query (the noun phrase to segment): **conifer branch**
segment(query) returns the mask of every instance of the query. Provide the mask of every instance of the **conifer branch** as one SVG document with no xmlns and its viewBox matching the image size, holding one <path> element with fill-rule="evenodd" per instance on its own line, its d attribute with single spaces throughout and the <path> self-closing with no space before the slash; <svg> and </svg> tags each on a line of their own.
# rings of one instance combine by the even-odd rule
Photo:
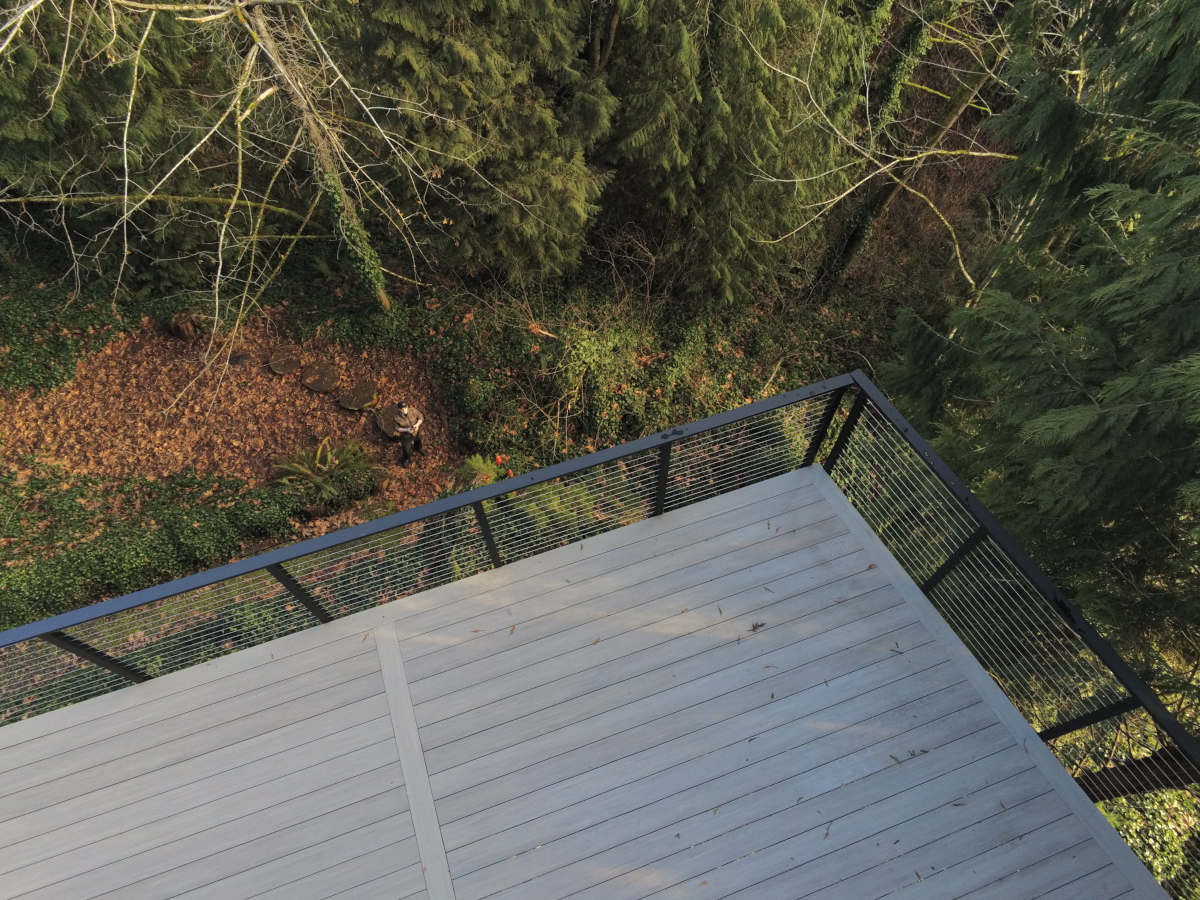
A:
<svg viewBox="0 0 1200 900">
<path fill-rule="evenodd" d="M 221 322 L 221 289 L 225 264 L 225 250 L 230 221 L 242 193 L 244 180 L 244 148 L 242 126 L 244 119 L 242 112 L 242 92 L 248 81 L 244 80 L 238 84 L 238 91 L 234 98 L 237 114 L 234 118 L 234 145 L 236 164 L 236 176 L 232 197 L 227 205 L 218 230 L 216 253 L 217 268 L 212 281 L 213 323 Z M 213 327 L 209 334 L 209 341 L 205 356 L 209 356 L 217 337 L 217 328 Z M 257 243 L 250 243 L 250 253 L 256 253 Z M 238 321 L 240 322 L 243 310 L 239 310 Z"/>
<path fill-rule="evenodd" d="M 416 273 L 425 256 L 412 227 L 419 217 L 435 228 L 452 220 L 429 210 L 433 201 L 470 205 L 457 191 L 465 175 L 520 213 L 519 231 L 537 221 L 545 232 L 561 233 L 557 220 L 538 207 L 539 192 L 482 164 L 498 157 L 497 138 L 403 93 L 355 85 L 356 66 L 340 56 L 323 29 L 345 24 L 300 0 L 46 0 L 15 0 L 16 8 L 0 14 L 0 49 L 22 77 L 18 90 L 33 90 L 44 68 L 49 106 L 40 134 L 55 135 L 64 97 L 72 97 L 92 62 L 119 86 L 99 128 L 111 128 L 111 156 L 92 156 L 85 140 L 65 149 L 69 161 L 12 183 L 0 191 L 0 208 L 24 226 L 52 235 L 69 252 L 77 278 L 86 266 L 112 277 L 115 297 L 151 247 L 148 238 L 189 231 L 187 252 L 157 251 L 158 262 L 186 263 L 204 273 L 205 286 L 196 291 L 213 301 L 216 317 L 241 316 L 274 276 L 275 267 L 301 239 L 309 239 L 315 197 L 327 203 L 334 236 L 346 247 L 361 280 L 386 307 L 388 279 L 419 281 L 383 267 L 367 228 L 369 222 L 399 239 Z M 17 46 L 32 50 L 32 64 L 10 57 Z M 217 87 L 206 93 L 201 79 L 207 71 Z M 266 221 L 288 220 L 287 228 L 267 228 Z M 296 165 L 300 154 L 309 154 L 315 165 Z M 443 165 L 455 175 L 442 181 Z M 52 218 L 62 234 L 44 224 Z"/>
<path fill-rule="evenodd" d="M 0 54 L 4 53 L 16 38 L 27 20 L 44 4 L 47 0 L 29 0 L 25 4 L 12 11 L 10 18 L 0 25 Z"/>
<path fill-rule="evenodd" d="M 602 23 L 598 23 L 593 30 L 591 52 L 593 74 L 598 74 L 604 71 L 610 60 L 615 42 L 617 30 L 620 22 L 620 9 L 618 5 L 613 11 L 609 20 L 606 37 Z"/>
<path fill-rule="evenodd" d="M 319 178 L 335 208 L 341 232 L 354 258 L 360 279 L 372 287 L 381 306 L 386 310 L 391 307 L 379 267 L 379 260 L 359 215 L 357 205 L 346 190 L 341 179 L 342 168 L 335 159 L 342 154 L 338 139 L 315 113 L 306 93 L 287 66 L 261 7 L 251 7 L 247 18 L 239 8 L 238 15 L 257 45 L 262 47 L 274 70 L 297 108 L 317 162 Z"/>
<path fill-rule="evenodd" d="M 67 25 L 63 48 L 60 59 L 59 69 L 55 84 L 49 95 L 47 105 L 47 111 L 53 108 L 59 93 L 65 80 L 70 55 L 71 39 L 73 33 L 75 16 L 74 11 L 74 0 L 69 0 L 67 12 L 65 17 Z M 4 52 L 0 48 L 0 53 Z"/>
<path fill-rule="evenodd" d="M 871 144 L 865 144 L 838 126 L 827 113 L 812 90 L 810 71 L 802 76 L 789 72 L 767 58 L 745 30 L 733 23 L 726 23 L 736 29 L 761 64 L 781 78 L 800 87 L 819 126 L 855 156 L 857 160 L 808 176 L 786 178 L 759 171 L 759 177 L 770 182 L 795 184 L 822 180 L 852 168 L 861 167 L 864 173 L 847 187 L 813 203 L 798 205 L 799 209 L 816 210 L 793 229 L 777 237 L 758 239 L 760 243 L 775 244 L 789 240 L 816 222 L 868 183 L 880 177 L 890 179 L 893 187 L 883 195 L 875 214 L 879 214 L 919 168 L 931 158 L 955 158 L 1014 159 L 1013 154 L 970 148 L 943 148 L 941 143 L 964 111 L 987 82 L 994 66 L 983 70 L 972 84 L 963 89 L 943 118 L 920 140 L 921 150 L 887 154 Z"/>
<path fill-rule="evenodd" d="M 123 7 L 138 11 L 159 11 L 175 13 L 184 12 L 198 12 L 209 13 L 205 17 L 189 19 L 190 21 L 209 22 L 219 19 L 240 14 L 244 10 L 265 6 L 299 6 L 299 0 L 251 0 L 247 2 L 207 3 L 189 3 L 145 2 L 141 0 L 107 0 L 114 6 Z"/>
<path fill-rule="evenodd" d="M 134 213 L 156 196 L 160 188 L 166 184 L 173 176 L 199 152 L 220 129 L 237 107 L 236 99 L 249 81 L 258 49 L 252 46 L 246 57 L 235 88 L 235 100 L 230 102 L 214 124 L 206 132 L 203 137 L 177 158 L 164 175 L 131 207 L 124 208 L 118 220 L 108 231 L 109 238 L 118 226 L 123 227 L 130 217 Z M 102 252 L 107 244 L 108 236 L 101 243 L 98 252 Z"/>
</svg>

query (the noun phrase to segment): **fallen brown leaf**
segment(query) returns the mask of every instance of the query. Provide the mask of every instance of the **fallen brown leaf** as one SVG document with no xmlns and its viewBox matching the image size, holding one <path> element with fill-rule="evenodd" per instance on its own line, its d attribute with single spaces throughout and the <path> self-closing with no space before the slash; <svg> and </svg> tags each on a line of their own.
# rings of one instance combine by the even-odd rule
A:
<svg viewBox="0 0 1200 900">
<path fill-rule="evenodd" d="M 305 362 L 325 358 L 351 379 L 377 383 L 382 397 L 407 399 L 422 409 L 427 421 L 426 454 L 408 469 L 398 469 L 395 449 L 378 431 L 372 417 L 342 411 L 332 397 L 307 392 L 296 378 L 277 376 L 263 364 L 279 341 L 280 324 L 267 315 L 243 324 L 237 349 L 248 357 L 243 364 L 202 370 L 203 342 L 187 343 L 166 335 L 149 323 L 78 361 L 74 380 L 38 397 L 32 391 L 0 392 L 0 434 L 5 435 L 7 456 L 14 458 L 30 453 L 73 472 L 116 478 L 139 476 L 155 480 L 187 468 L 240 477 L 258 485 L 272 478 L 274 457 L 330 438 L 333 443 L 355 437 L 390 471 L 382 496 L 410 508 L 437 497 L 437 481 L 460 465 L 447 440 L 448 420 L 435 385 L 418 359 L 379 349 L 355 351 L 314 339 L 300 347 Z"/>
</svg>

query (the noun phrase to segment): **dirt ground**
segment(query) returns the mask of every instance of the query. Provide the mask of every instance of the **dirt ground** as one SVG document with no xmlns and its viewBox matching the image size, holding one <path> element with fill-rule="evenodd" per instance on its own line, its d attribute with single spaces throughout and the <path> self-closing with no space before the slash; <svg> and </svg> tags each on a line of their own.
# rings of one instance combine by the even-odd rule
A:
<svg viewBox="0 0 1200 900">
<path fill-rule="evenodd" d="M 136 476 L 160 477 L 193 466 L 197 471 L 237 476 L 258 484 L 271 478 L 274 457 L 321 441 L 357 438 L 388 471 L 375 515 L 428 502 L 449 484 L 459 460 L 447 440 L 446 414 L 434 385 L 416 363 L 391 352 L 375 350 L 356 352 L 315 340 L 300 346 L 303 363 L 330 360 L 342 374 L 338 389 L 323 395 L 303 387 L 300 371 L 280 377 L 265 365 L 275 347 L 284 342 L 268 315 L 244 325 L 233 353 L 246 355 L 238 365 L 204 364 L 208 341 L 202 337 L 187 341 L 166 335 L 151 323 L 78 361 L 75 379 L 45 395 L 22 392 L 0 395 L 0 433 L 3 437 L 3 456 L 11 461 L 29 452 L 71 471 L 113 478 Z M 398 447 L 380 434 L 373 411 L 349 412 L 337 405 L 339 391 L 362 379 L 377 385 L 380 405 L 405 399 L 425 413 L 424 453 L 406 470 L 396 464 Z M 357 515 L 350 513 L 304 527 L 307 535 L 352 522 Z"/>
</svg>

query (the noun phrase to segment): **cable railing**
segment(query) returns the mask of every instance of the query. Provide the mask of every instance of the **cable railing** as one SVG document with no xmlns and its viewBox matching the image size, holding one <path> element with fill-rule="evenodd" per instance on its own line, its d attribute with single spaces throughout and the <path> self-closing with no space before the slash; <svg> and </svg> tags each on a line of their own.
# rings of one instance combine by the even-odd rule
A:
<svg viewBox="0 0 1200 900">
<path fill-rule="evenodd" d="M 1085 790 L 1115 820 L 1150 816 L 1172 836 L 1172 852 L 1164 855 L 1161 841 L 1132 839 L 1133 847 L 1174 896 L 1200 898 L 1200 824 L 1187 803 L 1170 803 L 1176 793 L 1200 791 L 1200 744 L 1005 531 L 862 372 L 854 372 L 670 430 L 261 555 L 0 633 L 0 726 L 98 696 L 714 497 L 810 465 L 821 465 L 942 615 Z"/>
</svg>

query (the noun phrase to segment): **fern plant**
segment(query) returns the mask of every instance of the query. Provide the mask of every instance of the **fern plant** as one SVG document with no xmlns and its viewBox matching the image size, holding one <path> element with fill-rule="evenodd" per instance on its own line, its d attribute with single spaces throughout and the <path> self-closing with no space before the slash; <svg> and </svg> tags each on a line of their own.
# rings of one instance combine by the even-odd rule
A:
<svg viewBox="0 0 1200 900">
<path fill-rule="evenodd" d="M 366 449 L 356 440 L 351 439 L 334 445 L 327 436 L 314 447 L 302 449 L 275 459 L 276 483 L 295 486 L 303 492 L 308 513 L 312 515 L 328 514 L 352 501 L 366 497 L 375 491 L 381 479 L 381 468 L 374 463 Z"/>
</svg>

